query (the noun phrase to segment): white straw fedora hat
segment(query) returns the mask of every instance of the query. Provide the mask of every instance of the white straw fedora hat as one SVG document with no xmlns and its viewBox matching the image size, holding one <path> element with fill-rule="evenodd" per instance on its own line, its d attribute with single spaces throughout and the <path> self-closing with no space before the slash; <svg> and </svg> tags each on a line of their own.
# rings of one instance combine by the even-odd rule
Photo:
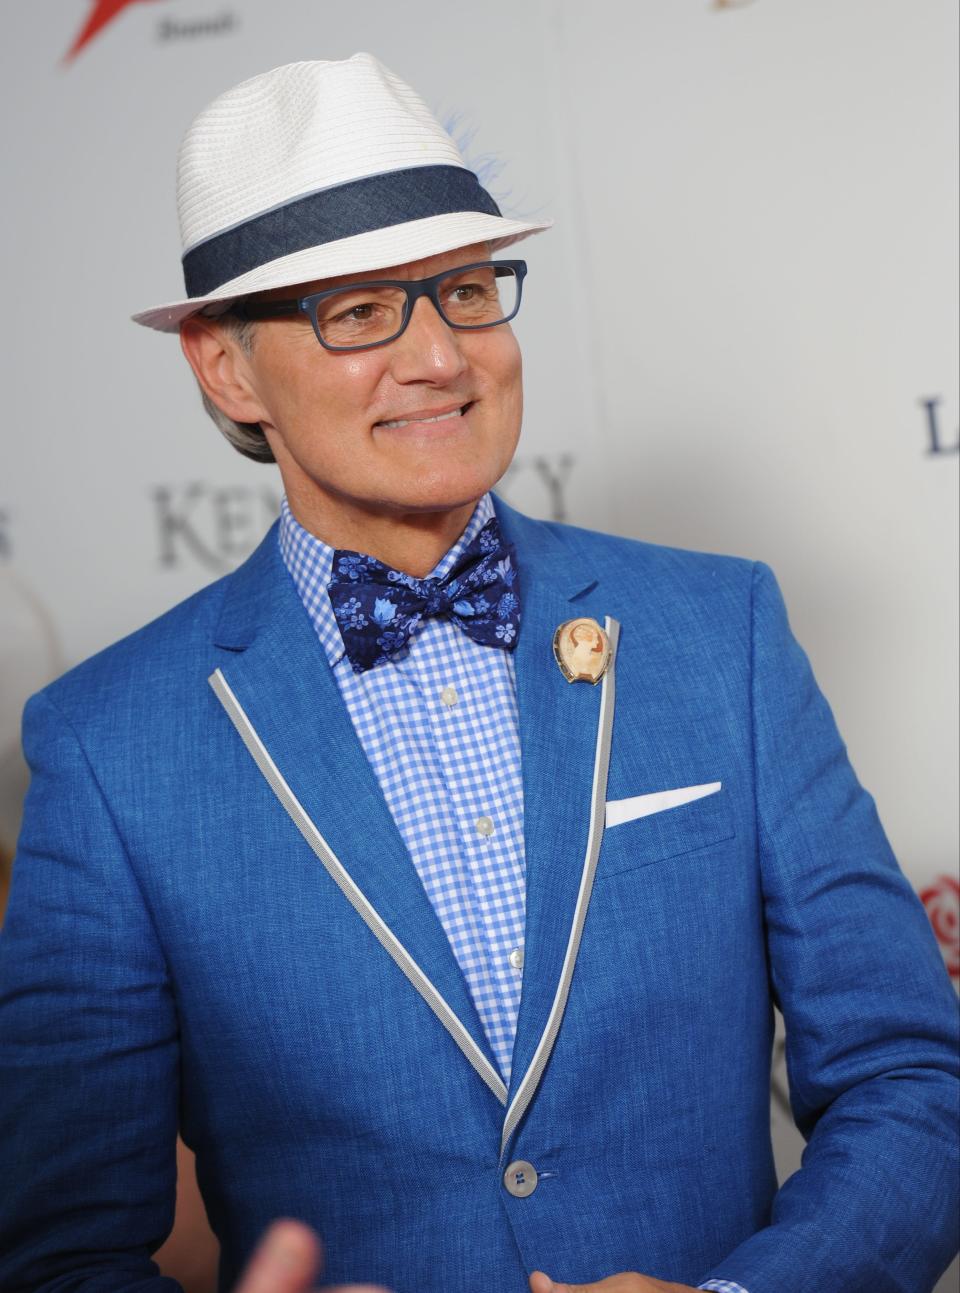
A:
<svg viewBox="0 0 960 1293">
<path fill-rule="evenodd" d="M 549 227 L 552 221 L 528 222 L 505 217 L 462 158 L 454 142 L 411 88 L 365 52 L 343 61 L 310 61 L 285 65 L 244 82 L 220 96 L 199 114 L 183 138 L 178 162 L 178 199 L 186 299 L 135 314 L 134 321 L 161 331 L 175 332 L 184 318 L 209 306 L 267 289 L 397 265 L 487 240 L 497 249 Z"/>
</svg>

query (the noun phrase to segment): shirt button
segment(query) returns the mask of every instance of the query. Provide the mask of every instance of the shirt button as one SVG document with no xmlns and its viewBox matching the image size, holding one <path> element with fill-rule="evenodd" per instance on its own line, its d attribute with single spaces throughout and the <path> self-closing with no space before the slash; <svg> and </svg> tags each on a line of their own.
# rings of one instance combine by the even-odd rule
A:
<svg viewBox="0 0 960 1293">
<path fill-rule="evenodd" d="M 458 695 L 456 689 L 453 685 L 445 685 L 441 691 L 440 698 L 444 706 L 451 708 L 455 707 L 458 702 Z"/>
<path fill-rule="evenodd" d="M 487 837 L 491 836 L 494 832 L 495 827 L 492 818 L 487 815 L 482 815 L 476 820 L 475 827 L 478 833 L 482 836 Z"/>
<path fill-rule="evenodd" d="M 523 1160 L 518 1160 L 511 1163 L 506 1169 L 503 1179 L 505 1187 L 512 1196 L 519 1198 L 525 1198 L 532 1194 L 537 1187 L 538 1179 L 536 1170 L 530 1162 Z"/>
<path fill-rule="evenodd" d="M 518 947 L 511 951 L 508 958 L 510 964 L 514 969 L 519 970 L 523 969 L 524 959 L 524 953 L 523 949 Z"/>
</svg>

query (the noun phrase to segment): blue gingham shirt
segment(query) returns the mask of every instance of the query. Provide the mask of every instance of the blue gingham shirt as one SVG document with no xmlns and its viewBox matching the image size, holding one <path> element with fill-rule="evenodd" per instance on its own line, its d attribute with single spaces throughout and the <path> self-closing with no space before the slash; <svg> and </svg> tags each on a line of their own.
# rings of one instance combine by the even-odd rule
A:
<svg viewBox="0 0 960 1293">
<path fill-rule="evenodd" d="M 342 695 L 355 730 L 427 894 L 461 968 L 505 1083 L 509 1083 L 522 980 L 525 915 L 525 874 L 520 740 L 512 653 L 479 645 L 448 619 L 428 619 L 404 652 L 358 675 L 349 664 L 328 594 L 334 550 L 300 526 L 283 498 L 279 534 L 282 557 L 311 620 Z M 442 579 L 494 512 L 489 494 L 479 501 L 463 534 L 430 574 Z M 701 1287 L 720 1293 L 745 1293 L 738 1284 L 712 1280 Z"/>
<path fill-rule="evenodd" d="M 358 737 L 418 873 L 464 975 L 503 1078 L 508 1084 L 520 996 L 525 915 L 525 879 L 520 748 L 512 653 L 477 644 L 449 620 L 429 618 L 404 652 L 362 673 L 355 673 L 347 657 L 327 591 L 332 571 L 333 550 L 299 525 L 283 500 L 280 529 L 281 552 L 328 659 Z M 430 574 L 446 576 L 464 549 L 494 514 L 489 494 L 479 502 L 463 535 Z"/>
</svg>

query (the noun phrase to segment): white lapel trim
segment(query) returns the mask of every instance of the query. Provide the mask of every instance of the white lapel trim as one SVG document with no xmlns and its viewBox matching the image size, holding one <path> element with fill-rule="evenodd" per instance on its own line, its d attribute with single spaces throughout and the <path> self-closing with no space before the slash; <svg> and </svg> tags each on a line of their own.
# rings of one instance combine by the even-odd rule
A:
<svg viewBox="0 0 960 1293">
<path fill-rule="evenodd" d="M 469 1062 L 500 1103 L 506 1106 L 507 1090 L 502 1079 L 453 1010 L 383 920 L 334 853 L 279 771 L 222 673 L 218 668 L 208 681 L 261 773 L 305 840 L 354 909 L 450 1034 Z"/>
<path fill-rule="evenodd" d="M 501 1158 L 509 1140 L 529 1105 L 543 1075 L 558 1034 L 569 993 L 594 880 L 605 822 L 605 804 L 615 702 L 615 669 L 620 623 L 606 616 L 605 627 L 611 645 L 611 661 L 602 680 L 592 791 L 589 830 L 579 890 L 563 965 L 554 1000 L 541 1039 L 507 1112 L 501 1139 Z"/>
<path fill-rule="evenodd" d="M 722 782 L 716 782 L 645 794 L 614 801 L 608 801 L 606 805 L 606 826 L 613 827 L 646 816 L 659 813 L 717 793 L 722 788 Z"/>
</svg>

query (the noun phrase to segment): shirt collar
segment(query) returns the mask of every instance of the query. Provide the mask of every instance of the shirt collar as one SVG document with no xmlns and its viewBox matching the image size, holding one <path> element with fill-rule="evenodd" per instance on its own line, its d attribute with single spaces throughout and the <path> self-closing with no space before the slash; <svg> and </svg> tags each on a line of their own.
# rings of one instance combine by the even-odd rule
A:
<svg viewBox="0 0 960 1293">
<path fill-rule="evenodd" d="M 302 527 L 293 515 L 284 495 L 282 501 L 278 536 L 282 558 L 314 627 L 331 667 L 335 666 L 346 653 L 327 590 L 332 574 L 334 549 Z M 430 573 L 429 578 L 443 578 L 486 523 L 495 515 L 491 496 L 488 492 L 478 502 L 466 527 L 458 540 L 444 555 Z"/>
</svg>

